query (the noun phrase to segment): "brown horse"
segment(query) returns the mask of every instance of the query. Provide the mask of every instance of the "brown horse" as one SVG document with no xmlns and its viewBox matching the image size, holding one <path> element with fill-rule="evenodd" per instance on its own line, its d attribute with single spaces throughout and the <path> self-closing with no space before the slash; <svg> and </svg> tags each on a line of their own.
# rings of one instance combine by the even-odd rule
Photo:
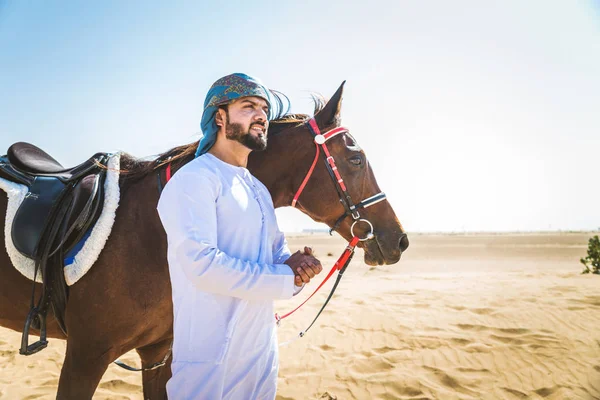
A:
<svg viewBox="0 0 600 400">
<path fill-rule="evenodd" d="M 159 194 L 158 174 L 164 179 L 167 159 L 174 173 L 193 158 L 197 144 L 173 148 L 154 161 L 140 161 L 126 155 L 121 157 L 121 169 L 129 171 L 120 177 L 121 198 L 112 232 L 100 256 L 91 270 L 70 288 L 65 317 L 68 339 L 61 331 L 52 316 L 48 314 L 48 336 L 67 340 L 66 353 L 60 377 L 57 399 L 90 399 L 109 364 L 127 351 L 136 349 L 145 367 L 161 361 L 168 352 L 173 338 L 172 332 L 173 316 L 167 257 L 167 240 L 156 211 Z M 305 122 L 309 117 L 302 115 L 289 115 L 271 123 L 267 151 L 252 154 L 249 161 L 249 170 L 268 187 L 276 207 L 289 206 L 315 156 L 315 146 Z M 374 239 L 361 242 L 367 265 L 395 264 L 408 246 L 408 239 L 388 202 L 382 201 L 360 213 L 373 224 Z M 363 152 L 349 134 L 342 134 L 327 143 L 353 199 L 361 200 L 380 192 L 371 168 Z M 14 268 L 3 245 L 0 250 L 0 325 L 21 332 L 30 305 L 31 283 Z M 345 210 L 323 163 L 320 159 L 314 173 L 300 197 L 297 208 L 314 219 L 332 227 Z M 144 399 L 166 399 L 165 385 L 171 374 L 169 361 L 166 366 L 143 372 Z M 339 126 L 343 83 L 329 102 L 316 108 L 315 119 L 322 131 Z M 346 239 L 351 239 L 349 216 L 335 230 Z M 3 221 L 7 208 L 7 196 L 0 195 L 0 215 Z M 353 233 L 366 236 L 369 227 L 364 224 Z M 4 242 L 4 228 L 0 238 Z"/>
</svg>

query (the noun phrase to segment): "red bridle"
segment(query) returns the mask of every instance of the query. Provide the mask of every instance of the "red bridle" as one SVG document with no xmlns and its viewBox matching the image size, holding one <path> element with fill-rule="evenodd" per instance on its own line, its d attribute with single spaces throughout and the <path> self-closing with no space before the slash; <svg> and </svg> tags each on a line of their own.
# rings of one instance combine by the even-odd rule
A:
<svg viewBox="0 0 600 400">
<path fill-rule="evenodd" d="M 171 178 L 171 164 L 170 161 L 167 165 L 166 170 L 166 182 L 168 182 Z"/>
<path fill-rule="evenodd" d="M 320 155 L 320 147 L 322 147 L 327 158 L 326 159 L 334 173 L 337 181 L 343 190 L 346 190 L 345 184 L 338 171 L 334 159 L 331 155 L 326 145 L 327 140 L 341 133 L 349 132 L 347 128 L 339 127 L 328 131 L 323 134 L 317 134 L 314 139 L 314 141 L 316 148 L 316 152 L 315 157 L 311 166 L 301 185 L 295 195 L 290 206 L 295 207 L 298 200 L 313 172 Z M 315 132 L 319 132 L 319 129 L 314 119 L 312 119 L 308 122 Z"/>
<path fill-rule="evenodd" d="M 312 175 L 320 155 L 321 148 L 325 157 L 325 166 L 333 181 L 341 202 L 345 209 L 345 213 L 338 218 L 330 231 L 332 233 L 346 217 L 351 216 L 354 221 L 351 227 L 351 235 L 355 236 L 353 230 L 355 225 L 359 222 L 363 222 L 369 225 L 370 231 L 365 238 L 360 239 L 360 241 L 368 240 L 373 238 L 373 226 L 369 220 L 361 218 L 359 210 L 368 207 L 387 199 L 385 193 L 381 192 L 362 201 L 357 204 L 354 204 L 349 193 L 342 177 L 339 172 L 334 158 L 330 153 L 326 143 L 330 139 L 340 134 L 349 132 L 348 128 L 342 127 L 334 128 L 322 134 L 314 118 L 311 118 L 307 124 L 314 137 L 314 141 L 316 148 L 316 153 L 312 164 L 295 195 L 290 206 L 295 207 L 301 194 Z"/>
<path fill-rule="evenodd" d="M 299 333 L 299 337 L 303 337 L 315 322 L 333 295 L 354 253 L 355 248 L 359 241 L 365 241 L 374 238 L 373 227 L 369 220 L 361 218 L 358 209 L 370 206 L 386 199 L 386 195 L 382 192 L 366 199 L 355 205 L 352 201 L 344 181 L 339 172 L 334 158 L 330 153 L 326 143 L 330 139 L 339 134 L 348 133 L 348 129 L 343 127 L 334 128 L 322 134 L 314 118 L 308 122 L 309 129 L 313 135 L 316 148 L 316 153 L 310 169 L 303 180 L 292 201 L 291 206 L 295 207 L 301 194 L 310 178 L 314 170 L 320 155 L 321 148 L 325 157 L 325 164 L 338 192 L 340 199 L 345 209 L 345 213 L 339 218 L 331 229 L 330 234 L 349 214 L 354 220 L 350 230 L 352 238 L 347 247 L 323 281 L 308 298 L 293 310 L 281 316 L 274 314 L 278 325 L 280 324 L 281 320 L 289 316 L 305 304 L 329 280 L 335 271 L 339 271 L 336 281 L 328 297 L 323 305 L 317 315 L 307 329 Z M 370 228 L 370 232 L 365 237 L 361 239 L 354 234 L 354 226 L 359 222 L 363 222 L 368 224 Z"/>
<path fill-rule="evenodd" d="M 313 133 L 316 153 L 310 169 L 303 180 L 292 201 L 291 207 L 295 207 L 301 194 L 312 175 L 319 158 L 321 148 L 325 157 L 325 165 L 333 181 L 346 211 L 336 222 L 332 228 L 330 234 L 348 215 L 355 219 L 350 229 L 352 238 L 345 250 L 322 282 L 308 298 L 293 310 L 281 316 L 275 313 L 275 318 L 279 326 L 281 320 L 291 315 L 300 308 L 318 292 L 333 275 L 338 270 L 338 276 L 328 297 L 308 328 L 301 332 L 298 337 L 303 337 L 316 321 L 333 295 L 345 271 L 351 260 L 358 242 L 374 239 L 373 227 L 370 221 L 361 218 L 358 209 L 368 207 L 386 199 L 386 195 L 381 192 L 364 200 L 357 204 L 353 203 L 343 179 L 339 172 L 334 158 L 330 153 L 326 143 L 330 139 L 340 134 L 350 132 L 344 127 L 335 128 L 321 134 L 314 117 L 308 123 L 309 130 Z M 369 225 L 370 230 L 362 240 L 354 234 L 354 227 L 359 222 L 363 222 Z M 165 173 L 167 183 L 171 177 L 171 163 L 168 162 Z M 159 188 L 162 189 L 160 179 L 159 175 Z"/>
</svg>

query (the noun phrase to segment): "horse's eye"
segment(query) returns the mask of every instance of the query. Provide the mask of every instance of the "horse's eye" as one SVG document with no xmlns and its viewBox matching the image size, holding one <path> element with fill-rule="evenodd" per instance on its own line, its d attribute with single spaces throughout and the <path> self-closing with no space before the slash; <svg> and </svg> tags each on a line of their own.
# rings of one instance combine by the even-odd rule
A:
<svg viewBox="0 0 600 400">
<path fill-rule="evenodd" d="M 349 159 L 349 162 L 354 165 L 359 166 L 361 165 L 363 161 L 361 157 L 360 156 L 356 156 Z"/>
</svg>

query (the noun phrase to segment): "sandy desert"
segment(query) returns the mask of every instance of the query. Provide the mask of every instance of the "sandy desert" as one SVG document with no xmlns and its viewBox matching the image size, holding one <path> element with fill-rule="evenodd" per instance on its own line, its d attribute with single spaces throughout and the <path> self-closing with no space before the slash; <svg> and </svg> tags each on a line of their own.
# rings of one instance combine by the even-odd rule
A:
<svg viewBox="0 0 600 400">
<path fill-rule="evenodd" d="M 281 347 L 278 399 L 585 399 L 600 399 L 600 275 L 583 275 L 579 258 L 585 256 L 588 240 L 594 233 L 518 233 L 514 234 L 412 234 L 410 247 L 398 265 L 371 268 L 362 262 L 362 250 L 358 251 L 330 305 L 306 336 Z M 28 357 L 18 355 L 20 333 L 0 328 L 0 399 L 51 399 L 55 396 L 65 343 L 56 339 L 41 353 Z M 140 375 L 111 365 L 105 374 L 94 399 L 142 399 Z M 294 251 L 304 245 L 311 245 L 327 271 L 346 245 L 341 238 L 322 235 L 289 236 L 290 248 Z M 282 343 L 294 338 L 312 319 L 328 293 L 329 283 L 318 295 L 279 328 L 279 338 Z M 290 310 L 312 291 L 308 287 L 294 299 L 277 303 L 277 309 L 284 312 Z M 137 355 L 132 351 L 121 358 L 132 364 L 140 364 Z"/>
</svg>

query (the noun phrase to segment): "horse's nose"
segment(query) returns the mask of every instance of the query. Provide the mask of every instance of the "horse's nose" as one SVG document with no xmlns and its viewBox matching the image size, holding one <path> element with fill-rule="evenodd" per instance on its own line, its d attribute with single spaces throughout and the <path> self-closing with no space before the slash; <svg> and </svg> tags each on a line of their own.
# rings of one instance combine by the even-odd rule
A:
<svg viewBox="0 0 600 400">
<path fill-rule="evenodd" d="M 403 233 L 400 239 L 399 243 L 399 247 L 402 252 L 404 252 L 409 246 L 409 241 L 406 233 Z"/>
</svg>

